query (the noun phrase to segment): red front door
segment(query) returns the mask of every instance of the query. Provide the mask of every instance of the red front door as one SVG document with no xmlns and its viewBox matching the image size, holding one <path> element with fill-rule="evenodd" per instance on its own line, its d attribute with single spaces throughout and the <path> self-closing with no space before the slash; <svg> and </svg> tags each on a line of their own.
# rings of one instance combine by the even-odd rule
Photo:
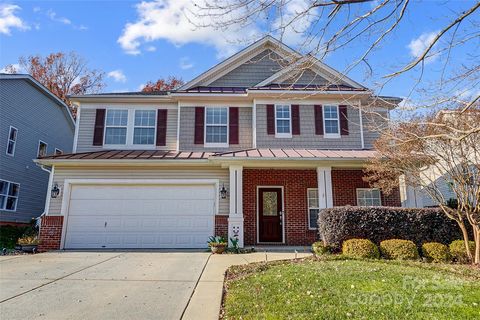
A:
<svg viewBox="0 0 480 320">
<path fill-rule="evenodd" d="M 283 238 L 282 233 L 282 216 L 283 210 L 282 193 L 282 189 L 277 187 L 268 187 L 266 188 L 259 188 L 259 242 L 282 242 Z"/>
</svg>

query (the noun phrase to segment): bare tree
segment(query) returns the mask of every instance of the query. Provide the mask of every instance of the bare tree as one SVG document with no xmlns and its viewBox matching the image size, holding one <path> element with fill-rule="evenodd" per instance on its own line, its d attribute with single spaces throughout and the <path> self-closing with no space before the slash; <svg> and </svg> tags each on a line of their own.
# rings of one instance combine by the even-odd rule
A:
<svg viewBox="0 0 480 320">
<path fill-rule="evenodd" d="M 364 68 L 365 76 L 377 94 L 381 94 L 384 86 L 398 78 L 408 77 L 414 80 L 406 99 L 411 100 L 413 96 L 420 102 L 414 106 L 417 110 L 421 108 L 439 110 L 449 108 L 455 108 L 460 105 L 466 110 L 480 100 L 480 61 L 478 51 L 480 32 L 479 8 L 480 2 L 458 1 L 431 3 L 436 6 L 436 10 L 419 10 L 419 2 L 407 0 L 237 0 L 198 0 L 195 9 L 185 13 L 198 28 L 209 26 L 221 29 L 231 29 L 233 25 L 240 29 L 249 27 L 275 36 L 282 40 L 295 39 L 295 45 L 304 54 L 309 54 L 321 60 L 334 53 L 347 50 L 351 56 L 351 62 L 345 66 L 343 71 L 346 75 L 355 68 Z M 433 20 L 441 26 L 424 39 L 420 37 L 416 54 L 407 61 L 385 61 L 389 71 L 380 75 L 371 65 L 372 59 L 378 59 L 377 52 L 395 41 L 395 33 L 412 18 L 414 12 L 416 19 Z M 425 70 L 432 68 L 432 60 L 437 60 L 442 64 L 436 64 L 434 76 L 427 81 L 424 78 Z M 307 62 L 295 68 L 298 79 L 311 66 Z M 402 109 L 397 109 L 398 116 L 403 116 Z M 411 113 L 410 105 L 405 114 Z"/>
<path fill-rule="evenodd" d="M 24 70 L 48 89 L 70 107 L 74 117 L 76 113 L 75 107 L 69 102 L 68 95 L 75 95 L 100 92 L 105 86 L 104 80 L 104 72 L 89 68 L 86 61 L 75 52 L 66 53 L 60 52 L 52 53 L 45 57 L 38 55 L 34 55 L 20 58 L 19 63 L 22 70 Z M 12 73 L 19 72 L 12 65 L 6 68 Z"/>
<path fill-rule="evenodd" d="M 371 161 L 366 170 L 369 176 L 367 180 L 373 185 L 381 188 L 387 192 L 398 186 L 398 178 L 402 176 L 408 185 L 418 188 L 436 202 L 447 216 L 456 221 L 462 231 L 467 252 L 474 263 L 480 264 L 480 137 L 478 130 L 480 120 L 480 107 L 475 105 L 465 112 L 461 106 L 456 110 L 442 112 L 412 119 L 408 122 L 402 122 L 392 123 L 390 127 L 384 130 L 375 145 L 378 155 Z M 445 193 L 445 186 L 450 186 L 458 202 L 457 208 L 452 208 Z M 475 244 L 475 253 L 471 254 L 468 247 L 468 228 L 472 228 Z"/>
</svg>

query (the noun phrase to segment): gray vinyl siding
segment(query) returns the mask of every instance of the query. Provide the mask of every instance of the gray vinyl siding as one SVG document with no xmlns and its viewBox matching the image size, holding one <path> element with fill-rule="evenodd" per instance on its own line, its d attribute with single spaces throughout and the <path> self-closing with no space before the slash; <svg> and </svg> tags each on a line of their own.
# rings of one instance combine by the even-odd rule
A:
<svg viewBox="0 0 480 320">
<path fill-rule="evenodd" d="M 283 84 L 290 84 L 313 85 L 324 85 L 329 84 L 327 80 L 316 73 L 309 69 L 305 70 L 302 70 L 298 72 L 294 72 L 291 77 L 281 82 Z"/>
<path fill-rule="evenodd" d="M 218 179 L 220 187 L 224 185 L 227 190 L 229 190 L 229 170 L 218 167 L 160 167 L 146 168 L 129 166 L 121 168 L 101 167 L 96 168 L 86 167 L 55 167 L 55 172 L 54 179 L 59 185 L 62 191 L 64 188 L 64 180 L 67 179 Z M 60 215 L 63 196 L 63 191 L 60 196 L 50 201 L 49 215 Z M 221 215 L 229 215 L 229 199 L 227 195 L 226 199 L 218 199 L 218 204 L 219 208 L 218 213 Z"/>
<path fill-rule="evenodd" d="M 78 137 L 77 138 L 77 153 L 83 152 L 98 151 L 104 150 L 104 146 L 94 146 L 93 144 L 94 124 L 95 126 L 96 109 L 92 108 L 82 108 L 80 113 Z M 177 146 L 177 125 L 178 113 L 177 109 L 168 109 L 167 116 L 167 127 L 166 146 L 156 146 L 156 149 L 163 150 L 176 150 Z M 159 106 L 160 110 L 163 107 Z M 125 108 L 125 105 L 121 106 Z M 141 109 L 143 108 L 139 107 L 137 108 Z"/>
<path fill-rule="evenodd" d="M 238 150 L 247 149 L 252 147 L 252 109 L 248 107 L 239 107 L 239 144 L 231 145 L 227 148 L 223 148 L 219 149 L 215 148 L 205 148 L 203 144 L 194 144 L 195 116 L 195 107 L 181 107 L 180 112 L 180 129 L 179 145 L 181 151 L 217 151 Z"/>
<path fill-rule="evenodd" d="M 270 50 L 265 50 L 240 66 L 223 76 L 209 84 L 209 86 L 221 86 L 244 87 L 251 87 L 261 82 L 281 70 L 287 63 L 278 55 Z"/>
<path fill-rule="evenodd" d="M 375 140 L 380 136 L 381 129 L 387 124 L 385 119 L 389 116 L 387 111 L 380 111 L 382 112 L 377 112 L 378 114 L 362 112 L 362 119 L 364 130 L 364 141 L 366 149 L 373 149 Z"/>
<path fill-rule="evenodd" d="M 299 105 L 300 115 L 300 135 L 293 135 L 292 138 L 276 138 L 275 135 L 267 135 L 266 105 L 257 105 L 257 106 L 257 148 L 307 148 L 330 149 L 361 149 L 361 138 L 359 122 L 359 111 L 351 106 L 347 110 L 347 114 L 349 121 L 349 135 L 345 135 L 338 138 L 324 138 L 323 135 L 315 135 L 314 110 L 314 105 Z"/>
<path fill-rule="evenodd" d="M 39 139 L 48 144 L 47 149 L 48 154 L 53 154 L 56 148 L 60 149 L 69 154 L 72 150 L 74 131 L 74 124 L 66 117 L 68 114 L 63 107 L 25 80 L 21 79 L 5 79 L 0 81 L 0 179 L 6 180 L 20 184 L 19 196 L 16 211 L 0 211 L 0 221 L 21 222 L 27 222 L 43 213 L 48 185 L 49 174 L 38 167 L 33 161 L 37 156 Z M 13 158 L 5 153 L 10 125 L 18 129 L 17 141 Z"/>
</svg>

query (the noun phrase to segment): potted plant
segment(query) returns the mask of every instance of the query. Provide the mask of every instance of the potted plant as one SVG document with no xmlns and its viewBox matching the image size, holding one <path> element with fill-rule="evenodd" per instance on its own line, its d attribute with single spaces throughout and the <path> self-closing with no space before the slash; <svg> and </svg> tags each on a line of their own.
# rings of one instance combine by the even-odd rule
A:
<svg viewBox="0 0 480 320">
<path fill-rule="evenodd" d="M 223 253 L 228 245 L 227 241 L 224 237 L 220 236 L 211 236 L 208 241 L 208 245 L 210 248 L 213 254 L 219 254 Z"/>
<path fill-rule="evenodd" d="M 19 249 L 23 251 L 24 252 L 31 252 L 35 253 L 37 249 L 39 242 L 38 238 L 35 236 L 24 236 L 20 238 L 19 238 L 17 242 Z"/>
</svg>

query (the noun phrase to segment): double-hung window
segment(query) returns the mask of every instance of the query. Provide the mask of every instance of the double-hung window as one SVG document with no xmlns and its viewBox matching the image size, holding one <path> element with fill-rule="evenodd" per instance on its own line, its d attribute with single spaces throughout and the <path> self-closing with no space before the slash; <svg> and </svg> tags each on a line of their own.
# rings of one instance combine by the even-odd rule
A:
<svg viewBox="0 0 480 320">
<path fill-rule="evenodd" d="M 4 180 L 0 180 L 0 210 L 11 211 L 15 211 L 17 206 L 19 190 L 19 184 L 11 182 Z"/>
<path fill-rule="evenodd" d="M 308 188 L 307 191 L 308 213 L 308 225 L 309 229 L 317 229 L 318 227 L 319 202 L 318 193 L 318 189 L 316 188 Z"/>
<path fill-rule="evenodd" d="M 43 157 L 47 155 L 47 143 L 44 142 L 40 140 L 39 141 L 37 153 L 37 158 Z"/>
<path fill-rule="evenodd" d="M 6 154 L 12 156 L 14 156 L 15 148 L 17 139 L 17 135 L 18 131 L 17 128 L 10 126 L 9 131 L 7 145 Z"/>
<path fill-rule="evenodd" d="M 155 142 L 155 136 L 156 114 L 156 110 L 135 110 L 134 128 L 133 137 L 133 144 L 140 145 L 153 145 Z"/>
<path fill-rule="evenodd" d="M 340 137 L 339 111 L 338 106 L 330 105 L 325 105 L 323 109 L 324 115 L 323 113 L 324 123 L 324 136 L 327 137 Z"/>
<path fill-rule="evenodd" d="M 275 136 L 281 138 L 292 138 L 291 117 L 291 109 L 290 105 L 275 105 Z"/>
<path fill-rule="evenodd" d="M 205 147 L 228 147 L 228 108 L 224 107 L 206 107 L 205 128 Z"/>
<path fill-rule="evenodd" d="M 356 189 L 357 197 L 357 205 L 360 206 L 381 206 L 381 194 L 379 189 L 359 188 Z"/>
<path fill-rule="evenodd" d="M 127 141 L 127 136 L 128 114 L 128 110 L 108 109 L 106 113 L 105 130 L 105 145 L 125 145 Z"/>
</svg>

